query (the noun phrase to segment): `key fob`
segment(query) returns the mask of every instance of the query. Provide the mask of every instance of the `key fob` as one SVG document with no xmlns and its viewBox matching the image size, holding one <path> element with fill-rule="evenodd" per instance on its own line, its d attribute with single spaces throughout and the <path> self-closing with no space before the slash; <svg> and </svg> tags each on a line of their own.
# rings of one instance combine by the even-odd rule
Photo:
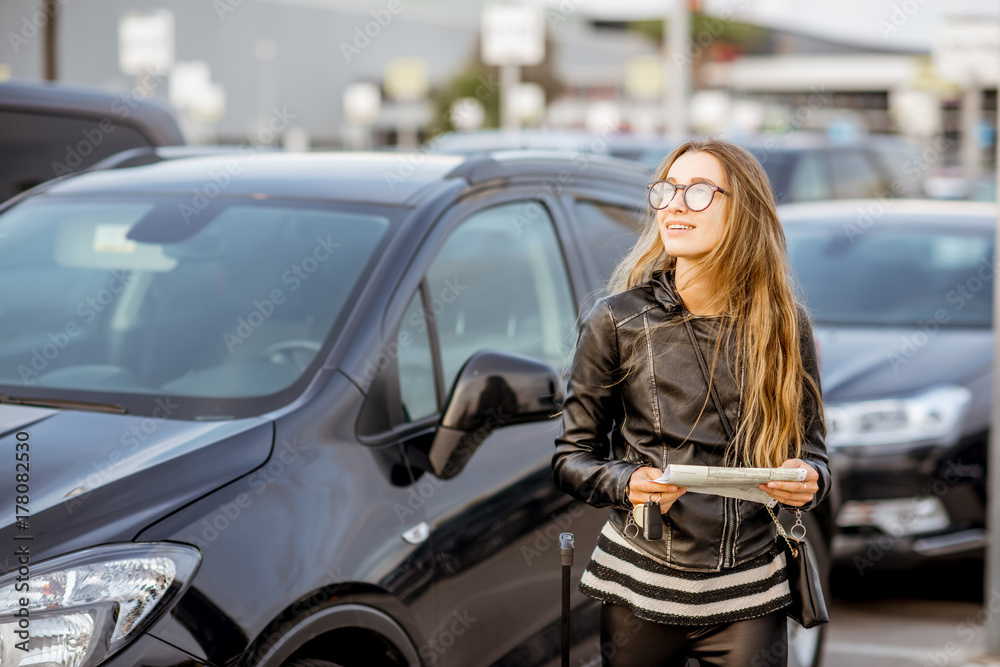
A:
<svg viewBox="0 0 1000 667">
<path fill-rule="evenodd" d="M 642 504 L 641 508 L 642 520 L 640 523 L 643 533 L 643 538 L 647 540 L 658 540 L 662 538 L 662 520 L 660 510 L 660 506 L 658 502 L 650 501 Z"/>
</svg>

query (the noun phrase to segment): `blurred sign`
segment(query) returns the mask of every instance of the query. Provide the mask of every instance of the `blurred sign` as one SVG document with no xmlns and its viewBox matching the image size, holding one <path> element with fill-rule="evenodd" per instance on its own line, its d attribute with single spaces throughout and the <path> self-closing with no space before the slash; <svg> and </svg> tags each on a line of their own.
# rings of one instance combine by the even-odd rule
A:
<svg viewBox="0 0 1000 667">
<path fill-rule="evenodd" d="M 545 95 L 544 88 L 538 83 L 518 83 L 512 90 L 507 102 L 512 105 L 512 112 L 519 122 L 526 123 L 535 122 L 543 117 L 545 109 Z"/>
<path fill-rule="evenodd" d="M 428 65 L 424 59 L 417 57 L 397 57 L 389 60 L 385 66 L 384 77 L 384 85 L 387 95 L 398 101 L 417 101 L 425 98 L 429 89 L 429 80 Z"/>
<path fill-rule="evenodd" d="M 481 58 L 486 65 L 537 65 L 543 61 L 545 53 L 545 32 L 542 8 L 532 5 L 494 4 L 484 6 L 481 18 Z"/>
<path fill-rule="evenodd" d="M 932 50 L 934 67 L 943 77 L 962 84 L 976 83 L 996 85 L 1000 79 L 1000 22 L 986 18 L 966 18 L 945 18 L 939 22 Z"/>
<path fill-rule="evenodd" d="M 626 61 L 624 83 L 624 89 L 627 95 L 638 100 L 652 100 L 660 97 L 664 82 L 664 75 L 661 57 L 656 55 L 633 56 Z"/>
<path fill-rule="evenodd" d="M 371 124 L 378 118 L 381 108 L 381 94 L 378 85 L 370 82 L 361 82 L 351 84 L 345 89 L 343 97 L 343 115 L 348 121 L 358 124 Z"/>
<path fill-rule="evenodd" d="M 171 71 L 168 96 L 171 104 L 181 111 L 191 114 L 202 121 L 213 122 L 222 118 L 225 112 L 225 92 L 219 84 L 211 82 L 211 73 L 208 64 L 203 61 L 191 61 L 189 62 L 176 62 Z"/>
<path fill-rule="evenodd" d="M 119 66 L 122 72 L 136 76 L 149 72 L 166 73 L 174 63 L 174 15 L 168 8 L 148 11 L 129 11 L 119 21 Z"/>
<path fill-rule="evenodd" d="M 485 111 L 481 102 L 476 97 L 463 97 L 455 100 L 450 107 L 450 119 L 452 124 L 456 129 L 465 131 L 478 130 L 484 124 L 485 118 Z"/>
</svg>

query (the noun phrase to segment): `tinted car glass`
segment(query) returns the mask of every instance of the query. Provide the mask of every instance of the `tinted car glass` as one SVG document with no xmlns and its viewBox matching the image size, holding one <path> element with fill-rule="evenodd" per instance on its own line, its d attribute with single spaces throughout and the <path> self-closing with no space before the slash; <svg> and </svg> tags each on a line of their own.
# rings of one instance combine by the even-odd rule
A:
<svg viewBox="0 0 1000 667">
<path fill-rule="evenodd" d="M 789 184 L 795 169 L 799 154 L 793 151 L 778 151 L 770 150 L 760 147 L 748 147 L 747 150 L 760 162 L 768 177 L 777 202 L 781 203 L 792 199 L 788 191 Z"/>
<path fill-rule="evenodd" d="M 412 421 L 432 414 L 438 410 L 434 371 L 434 366 L 427 318 L 422 307 L 421 295 L 418 290 L 409 303 L 397 336 L 398 352 L 397 362 L 399 375 L 400 393 L 405 421 Z"/>
<path fill-rule="evenodd" d="M 832 152 L 829 157 L 835 193 L 838 198 L 863 198 L 892 196 L 889 186 L 876 170 L 865 153 L 855 150 L 842 150 Z"/>
<path fill-rule="evenodd" d="M 796 202 L 828 199 L 832 197 L 832 193 L 830 189 L 830 178 L 826 163 L 825 155 L 820 153 L 803 153 L 791 178 L 789 199 Z"/>
<path fill-rule="evenodd" d="M 638 239 L 643 223 L 637 214 L 623 207 L 587 200 L 576 201 L 574 223 L 575 232 L 591 264 L 597 271 L 603 283 L 607 282 L 617 264 L 634 245 Z"/>
<path fill-rule="evenodd" d="M 75 391 L 90 392 L 87 400 L 129 402 L 145 393 L 230 400 L 236 412 L 262 409 L 239 400 L 276 395 L 300 378 L 328 337 L 390 225 L 390 210 L 274 200 L 260 201 L 220 198 L 199 213 L 185 198 L 145 197 L 109 199 L 46 197 L 17 205 L 0 217 L 0 298 L 5 314 L 0 320 L 0 394 L 72 397 Z M 197 413 L 196 401 L 186 401 L 186 408 Z"/>
<path fill-rule="evenodd" d="M 461 366 L 478 350 L 486 349 L 523 354 L 539 359 L 559 370 L 574 341 L 575 305 L 559 243 L 550 217 L 539 201 L 520 201 L 479 210 L 458 225 L 439 252 L 427 274 L 427 280 L 433 298 L 432 309 L 440 343 L 445 388 L 450 389 Z"/>
<path fill-rule="evenodd" d="M 0 114 L 0 146 L 3 146 L 4 160 L 0 161 L 0 201 L 57 176 L 87 168 L 107 157 L 124 150 L 153 145 L 148 139 L 133 128 L 119 124 L 108 118 L 81 117 L 2 110 Z M 53 153 L 53 147 L 60 148 Z"/>
<path fill-rule="evenodd" d="M 992 272 L 990 259 L 994 251 L 993 239 L 985 234 L 944 229 L 926 230 L 883 225 L 852 236 L 839 224 L 823 225 L 785 224 L 789 259 L 817 322 L 829 324 L 913 325 L 935 319 L 940 309 L 946 312 L 938 321 L 945 326 L 989 327 L 992 323 Z"/>
</svg>

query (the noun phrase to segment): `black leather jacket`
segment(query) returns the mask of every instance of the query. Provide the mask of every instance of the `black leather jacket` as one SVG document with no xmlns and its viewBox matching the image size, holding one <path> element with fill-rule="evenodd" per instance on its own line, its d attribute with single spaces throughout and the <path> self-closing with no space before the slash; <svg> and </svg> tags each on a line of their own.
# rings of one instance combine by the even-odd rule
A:
<svg viewBox="0 0 1000 667">
<path fill-rule="evenodd" d="M 657 329 L 654 344 L 650 345 L 650 327 L 659 322 L 688 313 L 674 287 L 672 270 L 656 270 L 647 282 L 600 299 L 582 321 L 563 406 L 561 431 L 552 460 L 555 484 L 568 494 L 595 507 L 610 507 L 610 521 L 622 534 L 632 506 L 626 496 L 626 483 L 637 468 L 647 466 L 663 469 L 668 464 L 721 465 L 729 437 L 710 398 L 694 431 L 690 431 L 706 398 L 707 385 L 685 325 Z M 662 563 L 684 570 L 710 572 L 734 567 L 769 550 L 776 536 L 775 526 L 763 504 L 690 492 L 681 496 L 664 515 L 663 539 L 646 541 L 640 533 L 631 542 Z M 801 457 L 819 472 L 819 491 L 803 511 L 823 501 L 830 489 L 829 461 L 818 406 L 807 389 L 809 423 Z M 713 381 L 730 423 L 735 429 L 739 399 L 738 386 L 724 355 L 717 364 Z M 720 321 L 715 315 L 692 319 L 691 323 L 706 359 L 710 361 Z M 807 313 L 802 309 L 801 353 L 806 371 L 819 383 L 817 354 Z M 622 377 L 623 354 L 635 349 L 632 371 L 621 383 L 610 386 Z"/>
</svg>

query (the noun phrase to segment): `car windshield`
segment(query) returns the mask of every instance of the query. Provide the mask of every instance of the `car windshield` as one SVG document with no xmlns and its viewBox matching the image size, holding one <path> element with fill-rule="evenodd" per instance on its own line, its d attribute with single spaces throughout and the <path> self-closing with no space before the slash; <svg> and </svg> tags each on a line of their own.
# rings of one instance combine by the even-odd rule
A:
<svg viewBox="0 0 1000 667">
<path fill-rule="evenodd" d="M 994 246 L 991 230 L 982 232 L 943 225 L 932 229 L 924 226 L 899 227 L 879 222 L 864 229 L 842 224 L 785 224 L 789 259 L 816 322 L 831 324 L 890 325 L 914 325 L 936 321 L 943 326 L 992 327 L 993 262 Z"/>
<path fill-rule="evenodd" d="M 320 353 L 335 337 L 346 307 L 360 288 L 388 228 L 403 215 L 405 209 L 308 201 L 217 197 L 211 200 L 181 196 L 88 197 L 46 196 L 29 199 L 0 215 L 0 395 L 123 404 L 129 413 L 150 413 L 157 397 L 179 397 L 180 413 L 191 418 L 222 418 L 255 414 L 281 404 L 303 388 L 321 361 Z"/>
</svg>

